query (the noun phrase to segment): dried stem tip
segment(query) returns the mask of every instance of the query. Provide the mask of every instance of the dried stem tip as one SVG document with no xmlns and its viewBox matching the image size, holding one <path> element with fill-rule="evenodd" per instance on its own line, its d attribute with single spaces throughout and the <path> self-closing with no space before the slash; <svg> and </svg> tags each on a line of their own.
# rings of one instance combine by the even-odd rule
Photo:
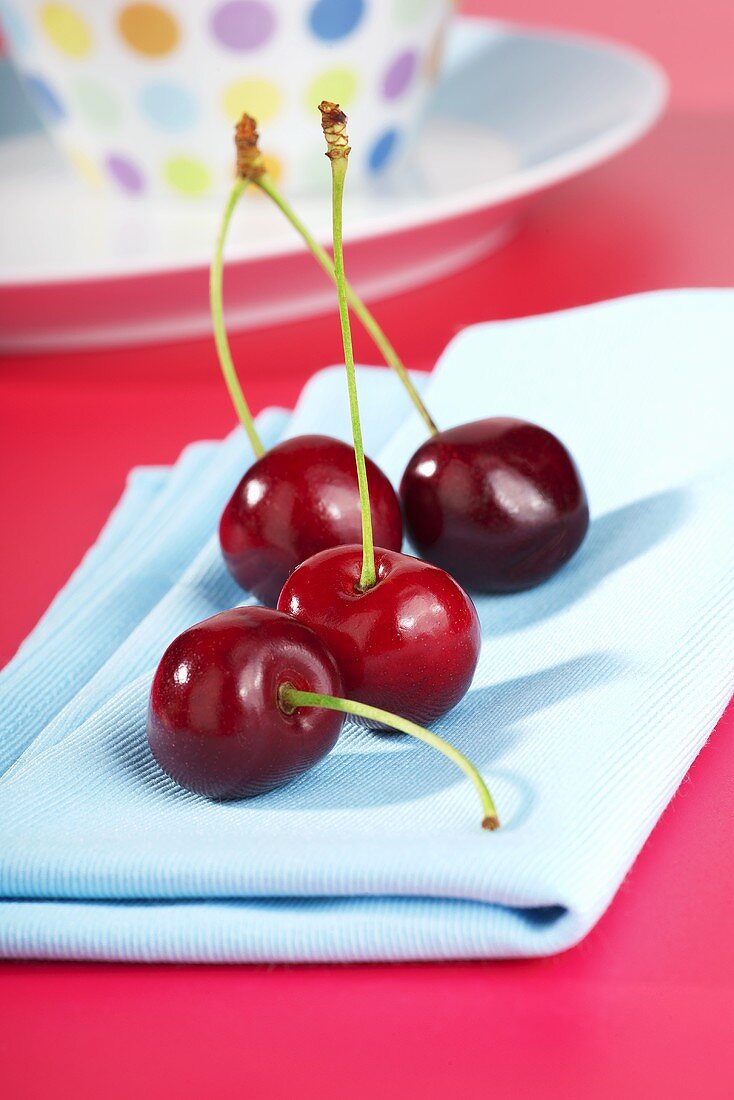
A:
<svg viewBox="0 0 734 1100">
<path fill-rule="evenodd" d="M 255 181 L 264 175 L 267 169 L 261 152 L 258 146 L 259 136 L 254 118 L 245 113 L 241 118 L 235 129 L 235 142 L 237 153 L 236 171 L 239 178 Z"/>
<path fill-rule="evenodd" d="M 350 148 L 346 131 L 347 117 L 337 104 L 327 101 L 322 101 L 319 107 L 322 117 L 322 127 L 327 145 L 326 156 L 333 160 L 349 157 Z"/>
</svg>

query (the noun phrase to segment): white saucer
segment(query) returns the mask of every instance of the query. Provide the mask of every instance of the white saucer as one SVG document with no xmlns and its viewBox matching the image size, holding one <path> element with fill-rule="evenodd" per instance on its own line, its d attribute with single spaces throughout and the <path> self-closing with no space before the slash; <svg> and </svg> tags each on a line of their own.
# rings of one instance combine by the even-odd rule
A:
<svg viewBox="0 0 734 1100">
<path fill-rule="evenodd" d="M 481 20 L 459 19 L 452 31 L 441 78 L 414 143 L 411 175 L 384 181 L 377 192 L 348 193 L 345 221 L 350 278 L 366 297 L 380 297 L 437 278 L 478 259 L 506 239 L 513 215 L 537 192 L 571 177 L 618 152 L 644 133 L 659 115 L 666 97 L 666 79 L 654 62 L 631 50 L 595 40 L 536 32 Z M 24 351 L 106 345 L 199 335 L 209 330 L 207 271 L 220 210 L 207 204 L 167 207 L 94 195 L 72 176 L 45 135 L 34 134 L 0 143 L 0 200 L 4 222 L 0 254 L 0 351 Z M 264 199 L 252 196 L 238 208 L 228 244 L 226 279 L 227 319 L 231 327 L 247 327 L 300 317 L 333 307 L 333 291 L 280 214 Z M 330 227 L 328 176 L 323 197 L 298 200 L 299 213 L 320 238 L 328 243 Z M 446 179 L 441 172 L 451 149 L 459 170 Z"/>
</svg>

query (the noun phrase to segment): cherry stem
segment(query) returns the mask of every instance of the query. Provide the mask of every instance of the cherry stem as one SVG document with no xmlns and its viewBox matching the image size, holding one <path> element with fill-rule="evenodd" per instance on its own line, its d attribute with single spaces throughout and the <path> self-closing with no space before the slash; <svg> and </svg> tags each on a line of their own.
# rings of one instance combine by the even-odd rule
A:
<svg viewBox="0 0 734 1100">
<path fill-rule="evenodd" d="M 223 249 L 233 211 L 249 180 L 238 178 L 233 187 L 225 209 L 215 247 L 215 251 L 210 270 L 210 304 L 216 347 L 222 373 L 231 399 L 240 421 L 248 437 L 255 456 L 259 458 L 265 454 L 265 448 L 256 429 L 252 415 L 239 382 L 232 359 L 226 332 L 223 313 L 222 287 L 223 281 Z"/>
<path fill-rule="evenodd" d="M 352 345 L 343 261 L 342 222 L 343 192 L 347 166 L 346 155 L 330 160 L 332 172 L 332 224 L 334 255 L 334 269 L 339 305 L 339 311 L 348 389 L 351 421 L 361 508 L 363 553 L 361 574 L 358 587 L 362 592 L 377 584 L 369 492 L 359 411 L 355 369 Z"/>
<path fill-rule="evenodd" d="M 500 822 L 493 799 L 480 773 L 467 757 L 444 739 L 411 721 L 370 705 L 341 698 L 297 689 L 291 683 L 285 683 L 279 688 L 278 704 L 285 713 L 291 713 L 299 707 L 322 707 L 381 723 L 418 739 L 440 751 L 466 774 L 478 792 L 483 810 L 482 828 L 492 831 L 499 828 Z"/>
<path fill-rule="evenodd" d="M 347 281 L 346 292 L 348 303 L 379 350 L 388 366 L 397 374 L 415 407 L 432 435 L 438 434 L 438 429 L 436 424 L 414 385 L 404 365 L 384 332 L 371 312 Z M 326 250 L 316 240 L 277 188 L 271 177 L 266 173 L 253 181 L 271 199 L 302 238 L 316 260 L 327 275 L 335 282 L 336 278 L 334 265 Z"/>
</svg>

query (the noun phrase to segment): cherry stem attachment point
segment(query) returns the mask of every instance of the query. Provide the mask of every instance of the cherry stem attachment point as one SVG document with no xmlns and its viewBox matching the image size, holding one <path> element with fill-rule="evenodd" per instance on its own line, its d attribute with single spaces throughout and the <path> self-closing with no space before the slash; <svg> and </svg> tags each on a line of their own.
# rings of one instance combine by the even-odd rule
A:
<svg viewBox="0 0 734 1100">
<path fill-rule="evenodd" d="M 343 261 L 342 222 L 343 192 L 347 166 L 347 155 L 330 159 L 332 174 L 332 224 L 334 255 L 334 268 L 347 379 L 351 423 L 357 470 L 362 524 L 362 540 L 363 552 L 361 573 L 358 587 L 362 592 L 374 586 L 377 581 L 369 492 L 359 410 L 355 368 L 352 345 Z"/>
<path fill-rule="evenodd" d="M 411 379 L 408 372 L 393 346 L 371 312 L 346 280 L 346 294 L 349 305 L 391 369 L 397 374 L 414 406 L 426 425 L 431 435 L 438 434 L 438 428 Z M 270 176 L 266 173 L 253 181 L 276 205 L 303 240 L 324 272 L 335 282 L 336 278 L 334 265 L 328 253 L 313 236 L 278 189 Z"/>
<path fill-rule="evenodd" d="M 493 831 L 499 828 L 500 822 L 493 799 L 481 775 L 469 759 L 456 748 L 437 735 L 413 722 L 376 707 L 345 699 L 297 689 L 290 683 L 284 683 L 279 689 L 278 704 L 285 713 L 291 713 L 299 707 L 322 707 L 381 723 L 418 739 L 438 750 L 459 767 L 472 782 L 480 797 L 483 812 L 482 829 Z"/>
<path fill-rule="evenodd" d="M 240 177 L 234 184 L 225 209 L 215 247 L 215 251 L 210 270 L 210 305 L 217 353 L 224 380 L 234 407 L 251 444 L 254 454 L 258 458 L 265 454 L 265 448 L 255 427 L 255 423 L 239 382 L 232 359 L 224 323 L 222 290 L 223 278 L 223 250 L 228 229 L 234 209 L 240 197 L 250 181 Z"/>
</svg>

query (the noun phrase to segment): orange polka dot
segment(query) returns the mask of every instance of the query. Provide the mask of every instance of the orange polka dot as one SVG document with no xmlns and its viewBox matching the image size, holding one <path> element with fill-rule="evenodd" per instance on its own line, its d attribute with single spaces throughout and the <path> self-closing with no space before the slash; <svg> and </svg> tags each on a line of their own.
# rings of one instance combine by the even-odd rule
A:
<svg viewBox="0 0 734 1100">
<path fill-rule="evenodd" d="M 176 19 L 164 8 L 157 4 L 147 3 L 131 3 L 122 9 L 118 17 L 118 26 L 121 36 L 131 48 L 137 52 L 150 56 L 161 56 L 173 50 L 179 41 L 180 33 Z"/>
<path fill-rule="evenodd" d="M 267 171 L 274 183 L 279 183 L 282 179 L 284 170 L 282 161 L 276 155 L 263 151 L 263 158 Z M 253 197 L 257 199 L 266 198 L 265 193 L 257 186 L 248 188 L 248 193 Z"/>
<path fill-rule="evenodd" d="M 264 162 L 268 173 L 275 182 L 279 182 L 282 178 L 283 174 L 283 166 L 281 160 L 273 154 L 265 152 L 263 155 Z"/>
<path fill-rule="evenodd" d="M 424 63 L 424 70 L 429 81 L 433 82 L 437 79 L 439 74 L 444 51 L 446 36 L 447 25 L 443 24 L 439 29 L 430 47 Z"/>
</svg>

